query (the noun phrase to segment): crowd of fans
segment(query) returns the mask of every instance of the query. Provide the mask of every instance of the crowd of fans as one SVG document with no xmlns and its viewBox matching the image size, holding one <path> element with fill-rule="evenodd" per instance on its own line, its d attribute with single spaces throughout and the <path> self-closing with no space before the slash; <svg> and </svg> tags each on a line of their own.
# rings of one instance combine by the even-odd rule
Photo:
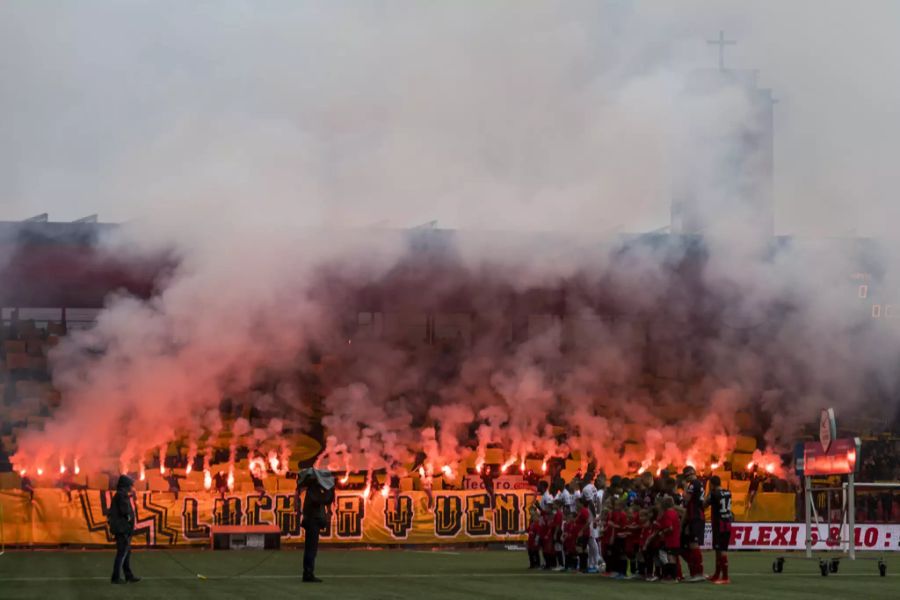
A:
<svg viewBox="0 0 900 600">
<path fill-rule="evenodd" d="M 11 471 L 10 456 L 15 452 L 15 433 L 49 416 L 59 401 L 59 394 L 52 389 L 46 355 L 66 332 L 65 324 L 51 322 L 39 327 L 33 322 L 13 318 L 0 325 L 0 385 L 3 389 L 0 404 L 0 472 Z M 900 481 L 900 454 L 895 438 L 883 438 L 864 442 L 858 481 Z M 900 491 L 885 489 L 859 489 L 857 499 L 857 520 L 861 522 L 896 521 L 899 515 Z M 671 477 L 664 473 L 656 479 L 649 472 L 634 478 L 612 477 L 625 499 L 640 497 L 645 493 L 650 480 L 656 496 L 662 488 L 677 502 L 685 483 L 679 476 Z M 749 481 L 748 505 L 752 505 L 755 496 L 760 492 L 798 492 L 797 480 L 790 480 L 754 467 L 750 469 L 728 470 L 732 480 Z M 225 494 L 229 488 L 227 473 L 222 467 L 227 461 L 247 459 L 247 448 L 238 448 L 236 456 L 230 454 L 230 448 L 214 449 L 210 460 L 213 476 L 212 493 Z M 176 453 L 165 458 L 163 479 L 168 491 L 177 495 L 181 492 L 184 469 L 189 461 L 184 448 L 179 448 Z M 559 478 L 560 467 L 551 463 L 550 476 L 559 494 L 583 481 L 580 475 L 567 484 Z M 68 470 L 58 476 L 54 485 L 69 492 L 83 487 Z M 223 401 L 221 409 L 226 417 L 232 418 L 243 411 L 241 404 L 229 399 Z M 491 491 L 500 469 L 487 467 L 481 474 L 485 489 Z M 251 472 L 249 476 L 254 490 L 264 494 L 265 486 L 261 475 Z M 544 477 L 543 473 L 522 473 L 534 486 Z M 21 485 L 23 490 L 33 493 L 34 485 L 30 478 L 23 475 Z M 840 500 L 819 498 L 818 503 L 831 506 Z M 360 482 L 348 484 L 349 488 L 365 486 L 369 479 Z M 161 464 L 149 461 L 147 469 L 157 469 Z M 399 487 L 394 477 L 389 483 L 394 488 Z M 197 471 L 202 465 L 196 461 L 192 466 Z M 108 473 L 113 480 L 118 473 Z M 252 411 L 245 416 L 253 420 Z"/>
</svg>

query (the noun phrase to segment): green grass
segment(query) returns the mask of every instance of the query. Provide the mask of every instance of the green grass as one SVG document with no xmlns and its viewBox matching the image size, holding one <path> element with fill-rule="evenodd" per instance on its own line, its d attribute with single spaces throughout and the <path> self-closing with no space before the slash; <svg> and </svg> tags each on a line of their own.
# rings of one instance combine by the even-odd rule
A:
<svg viewBox="0 0 900 600">
<path fill-rule="evenodd" d="M 107 583 L 113 554 L 107 551 L 12 551 L 0 557 L 0 599 L 67 598 L 148 598 L 172 600 L 187 598 L 278 600 L 282 598 L 377 599 L 397 598 L 532 599 L 578 598 L 629 599 L 688 597 L 692 599 L 775 598 L 822 600 L 826 598 L 900 599 L 900 556 L 887 556 L 888 577 L 878 577 L 875 561 L 842 561 L 839 573 L 822 578 L 815 562 L 789 558 L 781 575 L 772 574 L 771 566 L 775 553 L 731 553 L 732 585 L 688 584 L 671 585 L 628 581 L 614 581 L 596 576 L 532 572 L 525 570 L 526 553 L 502 551 L 418 552 L 394 550 L 324 550 L 319 554 L 318 575 L 326 581 L 321 584 L 301 584 L 299 576 L 302 552 L 293 549 L 276 552 L 218 552 L 181 549 L 170 554 L 187 568 L 175 564 L 168 553 L 152 550 L 135 552 L 132 568 L 145 579 L 136 585 L 114 586 Z M 707 570 L 712 564 L 712 555 L 705 555 Z M 196 571 L 207 576 L 206 581 L 196 577 Z"/>
</svg>

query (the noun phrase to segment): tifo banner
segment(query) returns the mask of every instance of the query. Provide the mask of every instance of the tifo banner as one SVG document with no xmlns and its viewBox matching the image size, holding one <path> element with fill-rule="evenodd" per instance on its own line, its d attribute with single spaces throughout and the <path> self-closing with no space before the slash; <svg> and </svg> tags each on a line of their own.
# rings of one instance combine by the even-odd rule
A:
<svg viewBox="0 0 900 600">
<path fill-rule="evenodd" d="M 734 523 L 732 527 L 731 550 L 805 550 L 806 530 L 806 523 Z M 861 524 L 855 526 L 855 545 L 857 550 L 900 551 L 900 524 Z M 813 524 L 812 529 L 813 550 L 838 550 L 842 547 L 836 540 L 847 539 L 847 527 L 843 528 L 843 536 L 839 535 L 840 529 L 837 525 L 831 526 Z M 707 524 L 706 547 L 711 547 L 711 530 Z"/>
<path fill-rule="evenodd" d="M 487 493 L 476 491 L 456 491 L 434 492 L 430 506 L 425 492 L 406 492 L 385 497 L 376 492 L 366 500 L 359 492 L 339 492 L 327 526 L 320 535 L 323 543 L 408 544 L 434 544 L 524 540 L 528 504 L 534 500 L 535 493 L 518 490 L 497 493 L 493 510 Z M 208 543 L 210 525 L 276 525 L 281 528 L 283 543 L 301 542 L 304 535 L 297 518 L 293 494 L 237 493 L 221 497 L 208 493 L 180 493 L 177 500 L 172 493 L 138 492 L 134 504 L 138 521 L 133 543 L 151 545 L 200 545 Z M 67 492 L 54 489 L 37 489 L 33 498 L 21 491 L 0 491 L 5 543 L 15 545 L 104 545 L 113 543 L 106 520 L 112 492 L 92 490 Z"/>
<path fill-rule="evenodd" d="M 431 504 L 425 492 L 406 492 L 385 497 L 378 493 L 365 500 L 359 492 L 339 492 L 328 525 L 322 532 L 322 541 L 328 543 L 397 544 L 443 544 L 481 542 L 522 542 L 527 521 L 527 507 L 536 497 L 530 490 L 497 491 L 493 510 L 487 494 L 482 491 L 435 491 Z M 221 497 L 208 493 L 181 493 L 176 500 L 173 493 L 137 492 L 134 504 L 138 520 L 134 543 L 149 545 L 208 545 L 210 527 L 217 525 L 276 525 L 281 529 L 283 544 L 302 543 L 303 532 L 299 525 L 292 494 L 237 493 Z M 55 489 L 38 489 L 33 496 L 17 490 L 0 491 L 4 543 L 8 545 L 113 545 L 106 520 L 112 492 L 92 490 L 67 492 Z M 732 546 L 733 550 L 799 550 L 805 548 L 805 523 L 733 523 Z M 900 551 L 900 525 L 857 525 L 855 532 L 857 548 L 861 550 Z M 815 550 L 837 549 L 838 528 L 813 525 L 813 537 Z M 711 533 L 707 525 L 706 548 L 710 545 Z"/>
</svg>

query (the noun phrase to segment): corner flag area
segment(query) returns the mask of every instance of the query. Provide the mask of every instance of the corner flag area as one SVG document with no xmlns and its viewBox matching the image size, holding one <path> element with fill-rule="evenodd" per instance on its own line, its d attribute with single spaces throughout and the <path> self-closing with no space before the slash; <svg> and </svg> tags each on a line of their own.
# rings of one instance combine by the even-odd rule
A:
<svg viewBox="0 0 900 600">
<path fill-rule="evenodd" d="M 317 573 L 325 582 L 305 584 L 300 581 L 302 551 L 292 549 L 273 552 L 215 552 L 207 550 L 136 551 L 132 563 L 142 582 L 117 587 L 109 584 L 111 551 L 12 551 L 0 556 L 0 597 L 4 600 L 43 598 L 163 598 L 173 600 L 200 598 L 264 598 L 268 600 L 306 598 L 353 599 L 414 598 L 445 599 L 509 598 L 514 599 L 581 598 L 628 599 L 689 597 L 694 598 L 767 598 L 820 600 L 825 597 L 879 599 L 897 598 L 900 593 L 900 557 L 886 556 L 887 576 L 879 577 L 876 560 L 841 561 L 838 572 L 822 578 L 816 561 L 801 560 L 802 553 L 788 554 L 783 574 L 772 573 L 772 563 L 779 553 L 731 553 L 731 585 L 649 583 L 641 581 L 615 581 L 595 575 L 528 571 L 525 552 L 493 551 L 325 550 L 320 553 Z M 705 564 L 712 565 L 713 555 L 705 555 Z"/>
</svg>

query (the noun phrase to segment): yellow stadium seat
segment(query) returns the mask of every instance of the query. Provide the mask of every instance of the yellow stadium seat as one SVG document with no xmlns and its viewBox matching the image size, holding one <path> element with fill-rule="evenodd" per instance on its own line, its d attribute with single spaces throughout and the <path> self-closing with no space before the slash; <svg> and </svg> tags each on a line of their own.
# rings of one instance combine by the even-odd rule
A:
<svg viewBox="0 0 900 600">
<path fill-rule="evenodd" d="M 279 490 L 279 485 L 277 477 L 273 476 L 268 476 L 263 480 L 264 486 L 267 492 L 271 493 L 275 493 Z"/>
<path fill-rule="evenodd" d="M 110 484 L 109 477 L 105 474 L 88 474 L 88 486 L 90 489 L 105 490 L 110 489 Z"/>
<path fill-rule="evenodd" d="M 565 462 L 565 466 L 564 471 L 569 472 L 576 473 L 580 470 L 581 466 L 580 461 L 573 460 L 568 458 Z"/>
<path fill-rule="evenodd" d="M 283 477 L 277 477 L 277 488 L 280 493 L 288 493 L 296 491 L 296 480 Z"/>
<path fill-rule="evenodd" d="M 540 459 L 527 459 L 526 462 L 526 469 L 534 472 L 535 473 L 539 473 L 542 471 L 543 461 Z"/>
<path fill-rule="evenodd" d="M 2 472 L 0 475 L 0 489 L 19 489 L 21 481 L 19 474 L 14 472 Z"/>
<path fill-rule="evenodd" d="M 741 472 L 746 471 L 748 465 L 752 459 L 752 454 L 735 452 L 732 456 L 731 465 L 732 472 Z"/>
<path fill-rule="evenodd" d="M 505 460 L 504 450 L 497 448 L 488 448 L 485 450 L 484 461 L 487 464 L 502 464 Z"/>
<path fill-rule="evenodd" d="M 399 488 L 401 492 L 406 492 L 413 491 L 413 479 L 410 477 L 405 477 L 400 479 L 399 484 Z"/>
<path fill-rule="evenodd" d="M 757 443 L 755 438 L 747 436 L 738 436 L 736 440 L 735 447 L 735 452 L 747 453 L 751 453 L 757 449 Z"/>
<path fill-rule="evenodd" d="M 351 474 L 348 479 L 347 485 L 360 485 L 364 484 L 366 479 L 365 475 L 359 474 Z"/>
<path fill-rule="evenodd" d="M 730 483 L 730 490 L 732 494 L 732 510 L 736 520 L 742 521 L 746 519 L 746 513 L 750 482 L 746 480 L 733 480 Z"/>
<path fill-rule="evenodd" d="M 758 492 L 747 514 L 747 520 L 751 521 L 768 522 L 793 522 L 796 517 L 796 495 L 792 493 L 773 493 Z"/>
</svg>

